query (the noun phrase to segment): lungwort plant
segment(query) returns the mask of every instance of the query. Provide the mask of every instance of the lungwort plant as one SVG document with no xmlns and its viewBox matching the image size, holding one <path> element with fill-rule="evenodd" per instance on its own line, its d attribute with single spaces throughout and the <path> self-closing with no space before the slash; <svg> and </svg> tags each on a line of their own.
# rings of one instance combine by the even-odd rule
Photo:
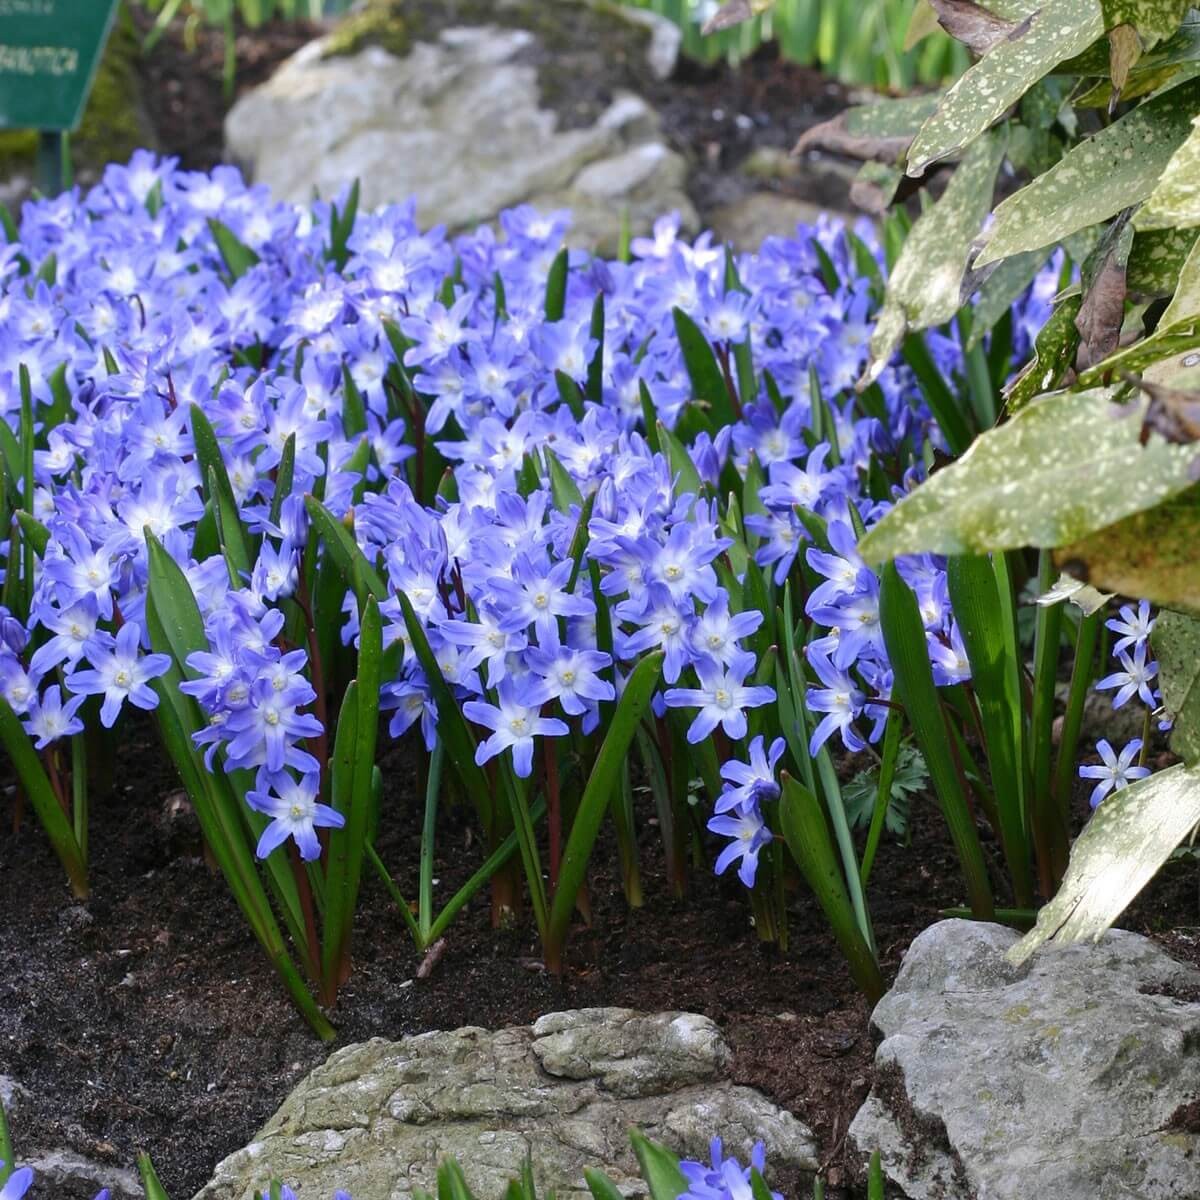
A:
<svg viewBox="0 0 1200 1200">
<path fill-rule="evenodd" d="M 852 111 L 809 139 L 869 158 L 865 176 L 888 197 L 907 179 L 925 182 L 950 170 L 942 195 L 917 219 L 890 280 L 861 387 L 869 384 L 910 331 L 938 324 L 978 291 L 968 345 L 1061 247 L 1080 267 L 1066 275 L 1028 366 L 1007 388 L 999 425 L 959 423 L 960 460 L 933 474 L 861 540 L 863 558 L 877 564 L 917 551 L 950 555 L 950 576 L 968 601 L 954 606 L 967 638 L 997 795 L 1003 789 L 1036 841 L 1043 886 L 1064 884 L 1016 955 L 1022 957 L 1048 938 L 1069 941 L 1102 933 L 1200 820 L 1200 730 L 1196 700 L 1200 572 L 1195 553 L 1200 507 L 1200 247 L 1200 15 L 1179 0 L 1050 0 L 1042 5 L 930 2 L 929 12 L 979 58 L 943 95 Z M 1039 611 L 1031 725 L 1017 721 L 1012 663 L 987 641 L 1011 636 L 1006 576 L 1022 547 L 1038 547 L 1043 590 L 1062 572 L 1087 585 L 1074 633 L 1078 653 L 1065 734 L 1078 734 L 1077 700 L 1097 639 L 1097 589 L 1144 598 L 1164 607 L 1153 634 L 1162 704 L 1175 725 L 1170 744 L 1182 763 L 1145 779 L 1112 752 L 1104 777 L 1132 783 L 1101 804 L 1067 860 L 1066 771 L 1037 752 L 1062 619 L 1052 604 Z M 1143 630 L 1132 629 L 1129 664 L 1104 683 L 1139 688 L 1155 701 Z M 1029 180 L 993 207 L 994 188 L 1001 175 Z M 1032 734 L 1035 748 L 1014 776 L 1014 746 Z M 995 688 L 986 687 L 986 663 L 996 663 Z M 907 606 L 888 567 L 898 611 Z M 884 629 L 899 619 L 885 607 Z"/>
</svg>

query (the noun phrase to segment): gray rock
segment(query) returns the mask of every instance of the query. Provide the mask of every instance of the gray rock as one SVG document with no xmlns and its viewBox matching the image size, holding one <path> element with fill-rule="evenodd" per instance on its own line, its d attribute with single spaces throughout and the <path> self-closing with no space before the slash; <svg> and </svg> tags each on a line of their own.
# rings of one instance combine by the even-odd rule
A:
<svg viewBox="0 0 1200 1200">
<path fill-rule="evenodd" d="M 766 1142 L 769 1158 L 782 1167 L 815 1170 L 816 1145 L 810 1130 L 758 1093 L 728 1081 L 730 1053 L 717 1027 L 706 1018 L 686 1013 L 643 1014 L 624 1009 L 588 1009 L 544 1016 L 533 1026 L 489 1031 L 472 1027 L 387 1041 L 380 1039 L 342 1049 L 302 1081 L 251 1144 L 224 1160 L 195 1200 L 249 1200 L 272 1174 L 297 1186 L 301 1196 L 327 1197 L 339 1186 L 359 1200 L 399 1200 L 418 1188 L 433 1188 L 437 1164 L 449 1154 L 458 1157 L 470 1184 L 484 1200 L 499 1196 L 530 1154 L 540 1189 L 553 1189 L 562 1200 L 585 1200 L 584 1167 L 601 1166 L 627 1196 L 645 1194 L 628 1141 L 628 1129 L 636 1126 L 684 1155 L 705 1157 L 710 1137 L 721 1132 L 731 1152 L 746 1154 L 758 1138 Z"/>
<path fill-rule="evenodd" d="M 0 1075 L 0 1105 L 11 1120 L 21 1104 L 29 1098 L 29 1091 L 13 1078 L 7 1075 Z"/>
<path fill-rule="evenodd" d="M 876 1083 L 850 1128 L 850 1139 L 863 1156 L 879 1148 L 888 1176 L 913 1200 L 1132 1200 L 1193 1200 L 1200 1195 L 1200 1137 L 1180 1109 L 1200 1096 L 1200 972 L 1177 963 L 1151 941 L 1129 932 L 1111 931 L 1099 943 L 1039 952 L 1023 969 L 1012 968 L 1003 956 L 1017 936 L 1003 927 L 947 920 L 922 933 L 909 948 L 894 986 L 873 1012 L 872 1021 L 884 1038 L 876 1054 Z"/>
<path fill-rule="evenodd" d="M 690 230 L 697 222 L 684 190 L 686 171 L 682 158 L 660 144 L 658 118 L 642 99 L 623 94 L 590 126 L 562 130 L 557 114 L 541 105 L 536 68 L 520 58 L 534 40 L 530 32 L 487 26 L 442 29 L 434 42 L 416 42 L 402 59 L 372 45 L 351 56 L 325 56 L 328 38 L 317 39 L 286 61 L 267 82 L 241 98 L 225 119 L 226 151 L 254 181 L 268 184 L 278 198 L 304 204 L 315 191 L 328 197 L 358 178 L 365 208 L 416 197 L 419 220 L 460 229 L 493 219 L 502 209 L 534 199 L 547 206 L 580 206 L 580 240 L 615 247 L 624 211 L 637 233 L 663 212 L 680 209 Z"/>
<path fill-rule="evenodd" d="M 20 1163 L 33 1169 L 40 1195 L 52 1194 L 65 1200 L 72 1200 L 76 1197 L 94 1197 L 102 1188 L 108 1188 L 115 1200 L 142 1200 L 144 1193 L 137 1173 L 127 1168 L 118 1168 L 86 1158 L 68 1151 L 54 1150 L 20 1157 Z"/>
<path fill-rule="evenodd" d="M 659 80 L 669 79 L 674 73 L 679 58 L 683 35 L 681 27 L 675 22 L 651 9 L 638 8 L 621 4 L 615 10 L 623 19 L 646 29 L 650 36 L 646 52 L 646 60 L 652 75 Z"/>
</svg>

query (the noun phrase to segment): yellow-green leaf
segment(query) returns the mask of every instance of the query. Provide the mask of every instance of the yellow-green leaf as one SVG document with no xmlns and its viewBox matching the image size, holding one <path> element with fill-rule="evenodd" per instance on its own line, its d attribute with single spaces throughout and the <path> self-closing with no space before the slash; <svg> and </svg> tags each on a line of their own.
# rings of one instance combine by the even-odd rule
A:
<svg viewBox="0 0 1200 1200">
<path fill-rule="evenodd" d="M 1156 229 L 1200 226 L 1200 116 L 1193 120 L 1191 134 L 1174 154 L 1150 196 L 1137 215 L 1136 223 L 1139 229 Z"/>
<path fill-rule="evenodd" d="M 1124 595 L 1148 599 L 1154 603 L 1200 613 L 1200 572 L 1197 568 L 1196 548 L 1200 545 L 1200 495 L 1193 488 L 1149 510 L 1138 513 L 1065 546 L 1055 553 L 1056 563 L 1076 574 L 1086 571 L 1086 577 L 1098 587 Z"/>
<path fill-rule="evenodd" d="M 1040 911 L 1035 928 L 1010 949 L 1007 958 L 1018 966 L 1047 943 L 1062 945 L 1099 938 L 1123 912 L 1200 820 L 1200 766 L 1186 767 L 1180 765 L 1152 775 L 1104 799 L 1072 847 L 1069 866 L 1057 895 Z"/>
<path fill-rule="evenodd" d="M 1200 461 L 1200 447 L 1170 444 L 1154 433 L 1144 446 L 1140 442 L 1146 399 L 1117 408 L 1113 403 L 1114 389 L 1080 393 L 1055 393 L 1028 406 L 1010 421 L 980 436 L 960 459 L 936 473 L 888 513 L 862 540 L 859 551 L 868 562 L 879 563 L 907 553 L 979 553 L 1027 546 L 1058 547 L 1164 501 L 1193 484 Z"/>
</svg>

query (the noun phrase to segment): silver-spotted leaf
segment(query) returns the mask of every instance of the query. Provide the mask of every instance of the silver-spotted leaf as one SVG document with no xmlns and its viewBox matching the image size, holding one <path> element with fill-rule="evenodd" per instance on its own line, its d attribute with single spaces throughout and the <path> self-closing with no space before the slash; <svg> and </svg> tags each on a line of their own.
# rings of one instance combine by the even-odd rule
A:
<svg viewBox="0 0 1200 1200">
<path fill-rule="evenodd" d="M 1175 33 L 1192 4 L 1192 0 L 1101 0 L 1106 30 L 1125 24 L 1134 27 L 1146 45 L 1152 45 Z"/>
<path fill-rule="evenodd" d="M 1200 235 L 1200 231 L 1193 229 L 1142 230 L 1137 228 L 1137 220 L 1135 216 L 1135 235 L 1126 273 L 1127 287 L 1131 295 L 1149 297 L 1172 296 L 1176 290 L 1182 267 Z"/>
<path fill-rule="evenodd" d="M 999 205 L 987 240 L 975 264 L 979 266 L 1024 251 L 1050 245 L 1083 228 L 1105 220 L 1149 197 L 1178 147 L 1185 141 L 1191 128 L 1191 116 L 1200 106 L 1200 80 L 1192 80 L 1145 102 L 1087 140 L 1072 148 L 1056 165 Z"/>
<path fill-rule="evenodd" d="M 909 175 L 920 176 L 929 165 L 968 145 L 995 122 L 1035 84 L 1063 60 L 1081 53 L 1103 34 L 1104 26 L 1099 0 L 1047 0 L 1034 14 L 1006 39 L 999 42 L 949 89 L 935 113 L 924 125 L 909 150 L 907 168 Z"/>
<path fill-rule="evenodd" d="M 1200 820 L 1200 767 L 1179 765 L 1140 780 L 1103 800 L 1072 847 L 1069 866 L 1058 893 L 1038 914 L 1036 927 L 1011 948 L 1006 957 L 1017 966 L 1047 943 L 1062 945 L 1099 938 L 1135 898 Z"/>
<path fill-rule="evenodd" d="M 869 563 L 883 562 L 903 554 L 929 552 L 946 554 L 979 553 L 1029 546 L 1050 547 L 1065 545 L 1174 496 L 1194 482 L 1200 462 L 1200 447 L 1173 445 L 1156 435 L 1140 444 L 1146 399 L 1119 408 L 1113 404 L 1114 389 L 1080 393 L 1055 393 L 1030 405 L 1005 424 L 981 435 L 960 459 L 932 475 L 873 527 L 860 543 L 860 552 Z"/>
<path fill-rule="evenodd" d="M 1164 609 L 1157 614 L 1152 635 L 1153 653 L 1159 664 L 1158 682 L 1162 692 L 1164 706 L 1174 719 L 1170 747 L 1188 764 L 1200 763 L 1200 621 L 1196 617 Z"/>
<path fill-rule="evenodd" d="M 1041 250 L 1014 256 L 984 273 L 981 283 L 974 283 L 970 272 L 964 281 L 962 298 L 965 302 L 977 289 L 978 295 L 972 313 L 971 330 L 967 344 L 968 350 L 979 344 L 987 333 L 1025 292 L 1049 257 L 1049 250 Z"/>
<path fill-rule="evenodd" d="M 928 328 L 949 321 L 960 307 L 960 291 L 970 248 L 990 208 L 996 176 L 1004 151 L 1004 137 L 998 133 L 976 140 L 953 174 L 941 198 L 918 218 L 907 236 L 889 281 L 886 298 L 870 341 L 870 359 L 861 386 L 869 385 L 880 373 L 909 330 Z"/>
<path fill-rule="evenodd" d="M 1192 121 L 1192 130 L 1188 138 L 1175 152 L 1150 196 L 1138 213 L 1136 222 L 1138 229 L 1188 228 L 1200 225 L 1200 115 Z"/>
<path fill-rule="evenodd" d="M 1095 586 L 1124 595 L 1145 598 L 1151 602 L 1200 614 L 1200 573 L 1197 569 L 1196 548 L 1200 543 L 1200 495 L 1192 488 L 1146 511 L 1135 514 L 1055 551 L 1055 562 L 1064 569 L 1087 577 Z"/>
<path fill-rule="evenodd" d="M 1077 293 L 1060 300 L 1036 337 L 1033 355 L 1029 363 L 1009 385 L 1005 393 L 1006 408 L 1010 414 L 1018 412 L 1039 396 L 1058 387 L 1074 364 L 1080 337 L 1075 321 L 1082 304 L 1082 296 Z"/>
</svg>

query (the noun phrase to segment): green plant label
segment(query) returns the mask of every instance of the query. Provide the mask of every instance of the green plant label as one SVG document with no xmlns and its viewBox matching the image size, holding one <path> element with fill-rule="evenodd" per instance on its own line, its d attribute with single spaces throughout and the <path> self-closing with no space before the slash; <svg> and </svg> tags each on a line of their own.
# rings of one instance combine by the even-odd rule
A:
<svg viewBox="0 0 1200 1200">
<path fill-rule="evenodd" d="M 114 17 L 117 0 L 0 0 L 0 127 L 65 131 L 73 130 L 80 121 L 99 59 Z"/>
</svg>

